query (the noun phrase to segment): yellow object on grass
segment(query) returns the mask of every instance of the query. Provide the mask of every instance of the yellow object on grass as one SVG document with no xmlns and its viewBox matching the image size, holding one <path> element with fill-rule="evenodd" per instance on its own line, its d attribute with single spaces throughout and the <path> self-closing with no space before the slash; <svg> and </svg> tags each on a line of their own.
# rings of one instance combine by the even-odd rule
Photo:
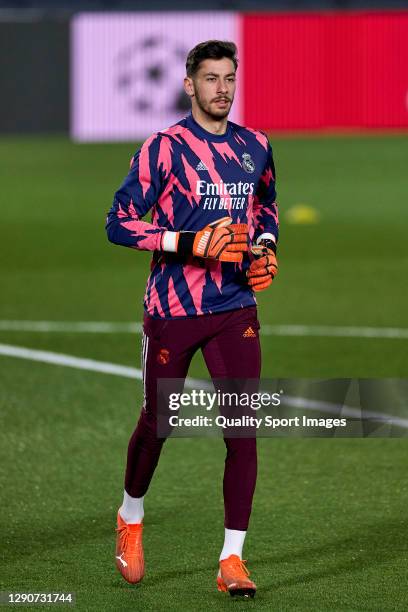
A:
<svg viewBox="0 0 408 612">
<path fill-rule="evenodd" d="M 289 208 L 286 212 L 286 219 L 288 223 L 295 224 L 315 224 L 319 222 L 320 216 L 319 212 L 314 208 L 308 205 L 304 204 L 297 204 Z"/>
</svg>

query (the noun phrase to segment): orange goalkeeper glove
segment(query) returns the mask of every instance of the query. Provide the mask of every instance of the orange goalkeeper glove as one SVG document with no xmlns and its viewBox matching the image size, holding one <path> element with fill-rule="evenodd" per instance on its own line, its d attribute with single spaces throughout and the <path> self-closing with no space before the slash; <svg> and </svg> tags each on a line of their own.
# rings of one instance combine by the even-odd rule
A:
<svg viewBox="0 0 408 612">
<path fill-rule="evenodd" d="M 236 262 L 242 262 L 243 258 L 243 253 L 248 251 L 248 226 L 245 224 L 232 224 L 232 219 L 229 217 L 224 217 L 211 223 L 198 232 L 187 231 L 173 232 L 166 232 L 163 238 L 162 245 L 163 250 L 174 251 L 181 255 L 192 255 L 198 257 L 214 259 L 219 261 Z"/>
<path fill-rule="evenodd" d="M 261 291 L 267 288 L 272 282 L 278 271 L 278 265 L 274 251 L 270 248 L 261 244 L 259 245 L 253 245 L 251 249 L 254 258 L 247 272 L 247 277 L 248 283 L 254 291 Z"/>
</svg>

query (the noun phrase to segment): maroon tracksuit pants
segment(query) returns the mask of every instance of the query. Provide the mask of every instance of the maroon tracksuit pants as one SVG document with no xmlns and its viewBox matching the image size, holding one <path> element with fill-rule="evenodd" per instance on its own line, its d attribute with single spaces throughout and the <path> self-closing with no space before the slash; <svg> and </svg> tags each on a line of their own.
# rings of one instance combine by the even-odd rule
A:
<svg viewBox="0 0 408 612">
<path fill-rule="evenodd" d="M 259 379 L 261 359 L 256 306 L 221 313 L 178 319 L 157 319 L 145 314 L 143 327 L 142 356 L 144 395 L 144 404 L 135 430 L 129 441 L 125 482 L 125 490 L 131 497 L 141 497 L 145 495 L 156 467 L 165 438 L 157 437 L 157 380 L 161 378 L 185 378 L 194 354 L 200 348 L 212 379 L 237 378 Z M 256 438 L 230 438 L 225 434 L 226 455 L 223 487 L 226 529 L 247 530 L 256 480 L 257 468 Z"/>
</svg>

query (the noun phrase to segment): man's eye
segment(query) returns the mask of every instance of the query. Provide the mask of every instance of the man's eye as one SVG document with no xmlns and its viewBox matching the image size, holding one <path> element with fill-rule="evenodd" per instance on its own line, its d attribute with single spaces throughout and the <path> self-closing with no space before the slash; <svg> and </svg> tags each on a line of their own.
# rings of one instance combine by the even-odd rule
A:
<svg viewBox="0 0 408 612">
<path fill-rule="evenodd" d="M 235 78 L 231 77 L 231 78 L 226 79 L 230 82 L 235 82 Z"/>
<path fill-rule="evenodd" d="M 216 79 L 213 77 L 208 77 L 207 80 L 209 81 L 213 81 Z"/>
</svg>

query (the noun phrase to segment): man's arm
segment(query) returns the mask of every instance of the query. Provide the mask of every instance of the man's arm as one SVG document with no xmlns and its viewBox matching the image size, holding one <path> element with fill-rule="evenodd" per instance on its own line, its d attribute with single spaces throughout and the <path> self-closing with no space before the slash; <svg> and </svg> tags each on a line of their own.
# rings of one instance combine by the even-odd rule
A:
<svg viewBox="0 0 408 612">
<path fill-rule="evenodd" d="M 163 190 L 170 174 L 171 162 L 168 148 L 160 135 L 152 135 L 132 159 L 130 171 L 121 188 L 116 192 L 112 207 L 108 214 L 106 228 L 108 239 L 113 243 L 141 250 L 173 252 L 183 256 L 193 255 L 194 256 L 232 262 L 242 262 L 243 253 L 247 251 L 247 239 L 248 229 L 246 224 L 232 224 L 232 218 L 220 218 L 197 232 L 185 231 L 172 231 L 174 228 L 162 227 L 140 220 L 154 206 Z"/>
<path fill-rule="evenodd" d="M 141 220 L 156 203 L 165 184 L 168 174 L 164 168 L 168 168 L 166 150 L 161 136 L 155 134 L 147 140 L 132 159 L 130 170 L 120 189 L 115 193 L 114 200 L 106 221 L 106 230 L 109 241 L 119 245 L 141 250 L 160 250 L 162 237 L 167 228 L 157 226 Z"/>
<path fill-rule="evenodd" d="M 255 230 L 251 250 L 253 260 L 247 273 L 248 284 L 255 291 L 261 291 L 267 288 L 272 282 L 278 271 L 278 266 L 276 258 L 276 253 L 279 231 L 278 210 L 276 201 L 275 178 L 275 170 L 271 146 L 268 141 L 267 161 L 255 195 L 253 209 Z"/>
<path fill-rule="evenodd" d="M 275 170 L 272 149 L 268 141 L 267 156 L 267 160 L 254 197 L 253 210 L 255 231 L 253 238 L 253 244 L 266 244 L 265 240 L 270 242 L 266 245 L 276 252 L 276 246 L 278 241 L 279 233 L 278 207 L 276 202 L 275 175 Z"/>
</svg>

